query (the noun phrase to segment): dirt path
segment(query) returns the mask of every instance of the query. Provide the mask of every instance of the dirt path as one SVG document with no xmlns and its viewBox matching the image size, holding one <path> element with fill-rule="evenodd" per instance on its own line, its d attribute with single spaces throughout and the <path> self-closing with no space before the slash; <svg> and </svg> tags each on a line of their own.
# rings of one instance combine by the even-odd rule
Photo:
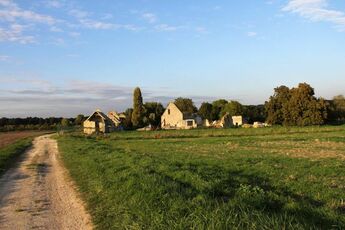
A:
<svg viewBox="0 0 345 230">
<path fill-rule="evenodd" d="M 36 138 L 33 143 L 33 147 L 24 154 L 17 167 L 11 169 L 0 178 L 0 229 L 7 229 L 92 229 L 90 217 L 86 212 L 82 202 L 78 197 L 74 189 L 73 183 L 68 178 L 66 172 L 60 162 L 58 154 L 57 142 L 47 135 Z"/>
</svg>

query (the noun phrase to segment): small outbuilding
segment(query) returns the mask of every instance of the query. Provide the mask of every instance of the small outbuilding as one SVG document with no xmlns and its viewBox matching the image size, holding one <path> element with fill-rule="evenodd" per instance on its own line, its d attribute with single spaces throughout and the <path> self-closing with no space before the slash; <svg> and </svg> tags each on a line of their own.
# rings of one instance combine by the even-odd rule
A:
<svg viewBox="0 0 345 230">
<path fill-rule="evenodd" d="M 233 125 L 237 127 L 240 126 L 241 126 L 245 123 L 243 117 L 241 116 L 232 116 L 232 121 Z"/>
<path fill-rule="evenodd" d="M 84 133 L 89 135 L 95 133 L 109 133 L 115 131 L 116 129 L 114 122 L 106 115 L 98 109 L 90 116 L 84 121 L 83 125 L 84 129 Z"/>
</svg>

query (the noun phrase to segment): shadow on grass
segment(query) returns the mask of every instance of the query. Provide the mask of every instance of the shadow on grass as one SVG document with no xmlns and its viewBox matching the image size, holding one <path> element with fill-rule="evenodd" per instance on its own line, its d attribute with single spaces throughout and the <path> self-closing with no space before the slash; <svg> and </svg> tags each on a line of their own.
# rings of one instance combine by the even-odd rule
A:
<svg viewBox="0 0 345 230">
<path fill-rule="evenodd" d="M 197 169 L 195 165 L 191 165 L 191 170 L 199 174 L 203 179 L 207 181 L 211 180 L 216 182 L 209 187 L 200 189 L 195 186 L 192 182 L 182 180 L 174 177 L 163 172 L 159 172 L 152 168 L 147 172 L 150 174 L 155 174 L 163 179 L 166 185 L 173 185 L 166 187 L 167 191 L 174 196 L 183 196 L 183 199 L 190 200 L 198 196 L 205 197 L 207 201 L 216 204 L 226 204 L 230 202 L 236 206 L 246 207 L 250 210 L 256 210 L 264 213 L 268 216 L 278 215 L 285 216 L 287 215 L 299 223 L 307 227 L 314 227 L 324 229 L 337 228 L 341 228 L 345 227 L 345 223 L 341 222 L 335 218 L 323 214 L 322 208 L 325 208 L 325 203 L 313 199 L 307 196 L 294 193 L 283 187 L 276 187 L 272 186 L 269 180 L 263 177 L 246 173 L 240 170 L 228 170 L 217 167 L 211 167 L 207 166 L 201 169 Z M 296 205 L 292 209 L 287 206 L 292 203 Z"/>
</svg>

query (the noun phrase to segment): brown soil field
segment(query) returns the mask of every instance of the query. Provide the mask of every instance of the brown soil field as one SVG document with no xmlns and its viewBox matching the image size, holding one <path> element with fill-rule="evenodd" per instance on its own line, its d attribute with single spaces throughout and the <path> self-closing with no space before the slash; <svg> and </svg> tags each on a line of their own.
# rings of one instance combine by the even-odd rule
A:
<svg viewBox="0 0 345 230">
<path fill-rule="evenodd" d="M 12 132 L 8 132 L 0 133 L 0 148 L 13 143 L 20 139 L 26 138 L 29 137 L 39 136 L 50 132 L 48 131 L 16 131 Z"/>
</svg>

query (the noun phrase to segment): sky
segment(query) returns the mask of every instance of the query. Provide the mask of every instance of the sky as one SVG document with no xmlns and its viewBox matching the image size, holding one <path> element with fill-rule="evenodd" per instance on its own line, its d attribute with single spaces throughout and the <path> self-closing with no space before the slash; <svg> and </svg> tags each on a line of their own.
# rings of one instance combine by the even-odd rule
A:
<svg viewBox="0 0 345 230">
<path fill-rule="evenodd" d="M 190 0 L 163 1 L 159 0 L 0 0 L 0 117 L 55 116 L 73 117 L 80 113 L 86 115 L 98 108 L 106 112 L 113 110 L 122 111 L 131 106 L 133 88 L 139 86 L 143 93 L 144 101 L 158 101 L 165 105 L 176 97 L 190 97 L 198 105 L 203 101 L 211 101 L 221 98 L 238 101 L 244 104 L 263 104 L 273 93 L 274 88 L 281 85 L 293 87 L 305 81 L 314 87 L 317 96 L 329 99 L 338 94 L 345 94 L 345 1 L 341 0 Z"/>
</svg>

